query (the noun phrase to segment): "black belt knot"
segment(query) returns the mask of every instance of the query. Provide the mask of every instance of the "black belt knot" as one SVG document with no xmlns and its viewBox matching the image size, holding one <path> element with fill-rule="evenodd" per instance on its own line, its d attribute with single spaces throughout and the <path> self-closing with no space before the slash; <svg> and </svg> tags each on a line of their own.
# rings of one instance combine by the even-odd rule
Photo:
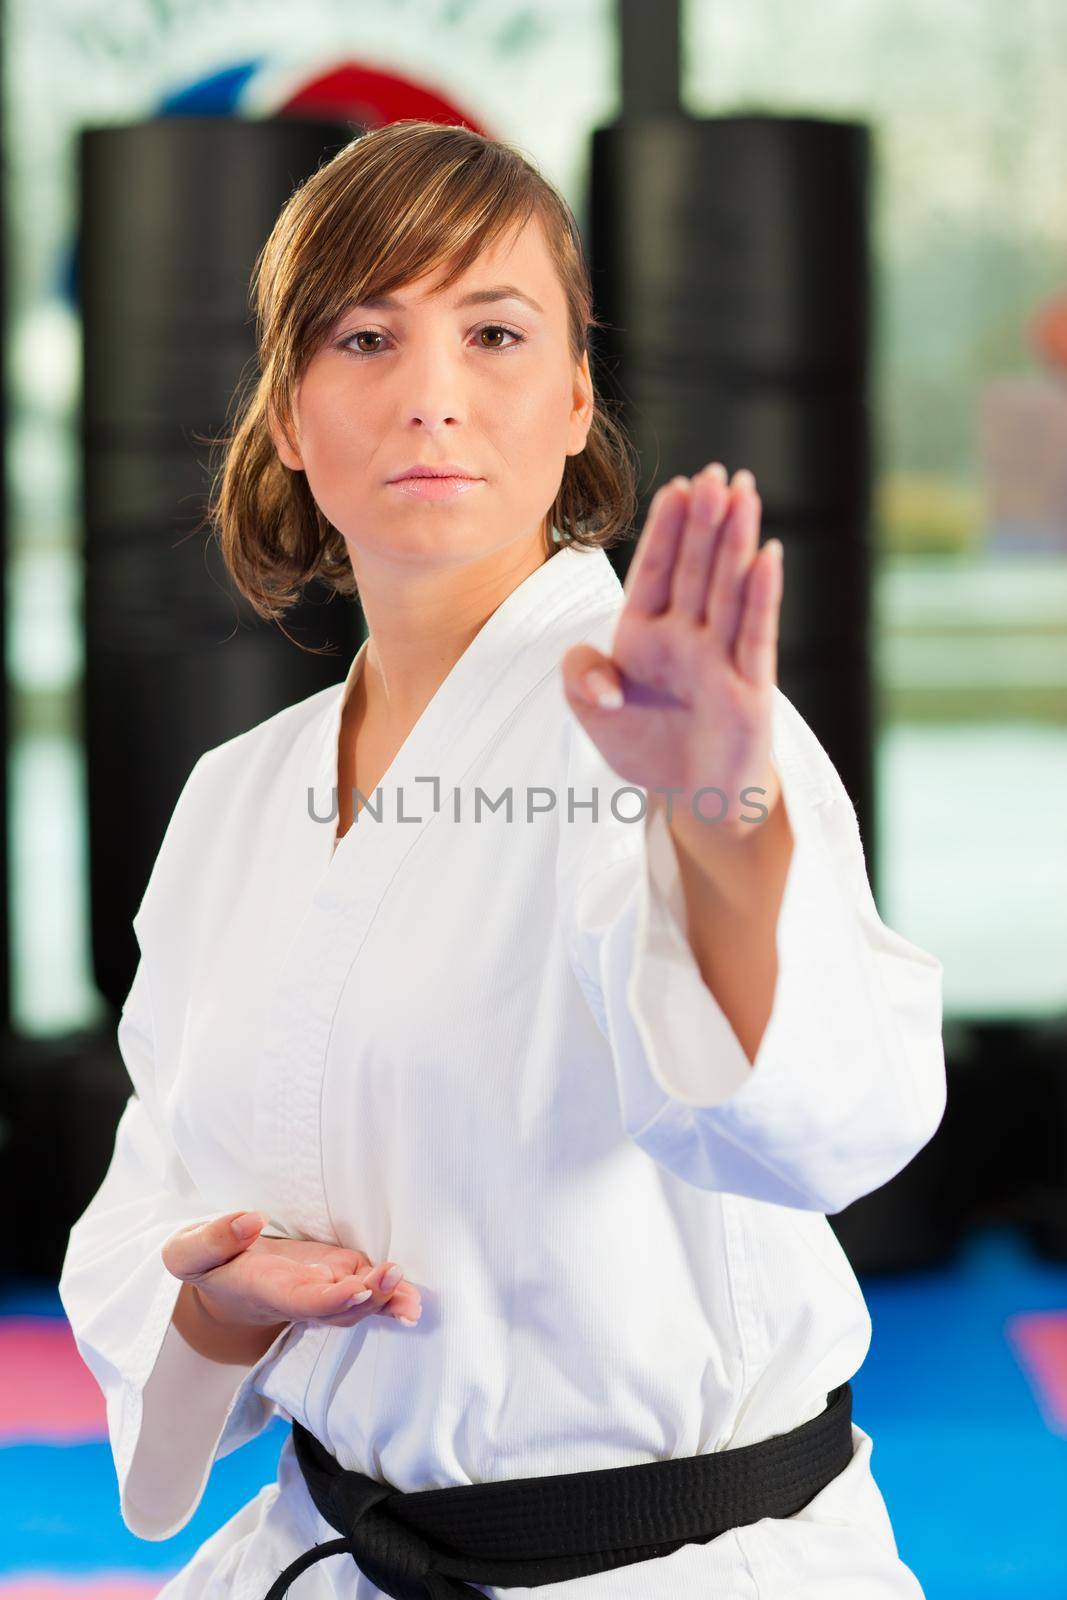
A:
<svg viewBox="0 0 1067 1600">
<path fill-rule="evenodd" d="M 326 1518 L 332 1526 L 347 1528 L 346 1542 L 359 1567 L 378 1587 L 402 1600 L 423 1600 L 429 1591 L 425 1581 L 433 1569 L 434 1559 L 430 1544 L 415 1529 L 402 1527 L 382 1502 L 397 1499 L 396 1491 L 361 1474 L 352 1473 L 337 1476 L 330 1486 L 329 1497 L 331 1512 Z M 469 1598 L 470 1591 L 465 1585 L 459 1588 Z"/>
<path fill-rule="evenodd" d="M 292 1562 L 273 1583 L 265 1600 L 282 1600 L 294 1578 L 316 1562 L 336 1553 L 350 1553 L 363 1573 L 386 1594 L 397 1600 L 471 1600 L 473 1591 L 466 1583 L 454 1582 L 442 1569 L 442 1557 L 417 1530 L 398 1521 L 392 1509 L 406 1498 L 392 1487 L 356 1471 L 343 1471 L 315 1437 L 294 1420 L 293 1431 L 296 1453 L 317 1510 L 331 1526 L 347 1530 L 344 1537 L 315 1546 Z"/>
</svg>

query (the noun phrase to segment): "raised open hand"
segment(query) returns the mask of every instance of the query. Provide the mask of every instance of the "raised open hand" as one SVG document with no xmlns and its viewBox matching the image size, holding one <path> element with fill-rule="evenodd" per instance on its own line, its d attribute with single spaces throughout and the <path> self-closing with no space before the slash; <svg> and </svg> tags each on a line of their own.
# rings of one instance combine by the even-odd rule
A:
<svg viewBox="0 0 1067 1600">
<path fill-rule="evenodd" d="M 716 462 L 691 479 L 673 478 L 654 497 L 624 585 L 626 601 L 618 620 L 610 658 L 588 645 L 574 646 L 560 662 L 568 704 L 611 768 L 629 782 L 651 791 L 673 791 L 672 811 L 749 832 L 755 809 L 773 809 L 780 792 L 771 760 L 771 718 L 782 588 L 782 545 L 775 539 L 758 548 L 761 504 L 751 473 L 740 470 L 728 484 L 726 470 Z M 616 692 L 614 703 L 593 700 L 597 687 Z M 589 690 L 583 685 L 591 670 L 599 681 Z M 747 787 L 759 790 L 752 799 L 741 797 Z"/>
</svg>

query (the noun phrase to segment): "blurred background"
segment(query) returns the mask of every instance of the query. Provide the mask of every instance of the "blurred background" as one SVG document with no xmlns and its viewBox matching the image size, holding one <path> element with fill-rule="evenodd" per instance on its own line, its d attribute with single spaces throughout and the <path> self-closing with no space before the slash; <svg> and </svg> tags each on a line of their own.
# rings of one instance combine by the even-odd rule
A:
<svg viewBox="0 0 1067 1600">
<path fill-rule="evenodd" d="M 343 675 L 363 632 L 358 609 L 309 597 L 286 626 L 315 656 L 254 619 L 233 591 L 202 521 L 214 437 L 255 360 L 248 282 L 254 259 L 293 187 L 359 130 L 407 116 L 459 122 L 520 145 L 571 202 L 583 234 L 602 321 L 591 351 L 601 393 L 619 408 L 642 459 L 642 512 L 658 482 L 714 459 L 753 469 L 764 501 L 764 531 L 786 544 L 779 680 L 828 748 L 855 802 L 880 912 L 890 925 L 944 961 L 949 1107 L 935 1139 L 895 1181 L 830 1219 L 861 1281 L 874 1322 L 871 1351 L 852 1388 L 902 1553 L 932 1600 L 1067 1597 L 1067 546 L 1067 9 L 1057 0 L 687 0 L 305 0 L 296 7 L 246 0 L 7 0 L 2 6 L 3 554 L 6 765 L 1 780 L 0 1182 L 7 1218 L 0 1264 L 0 1597 L 146 1600 L 275 1470 L 284 1422 L 217 1464 L 193 1521 L 166 1543 L 139 1542 L 122 1525 L 101 1397 L 75 1349 L 54 1289 L 69 1229 L 101 1181 L 129 1086 L 113 1034 L 136 960 L 131 922 L 176 796 L 199 753 Z"/>
</svg>

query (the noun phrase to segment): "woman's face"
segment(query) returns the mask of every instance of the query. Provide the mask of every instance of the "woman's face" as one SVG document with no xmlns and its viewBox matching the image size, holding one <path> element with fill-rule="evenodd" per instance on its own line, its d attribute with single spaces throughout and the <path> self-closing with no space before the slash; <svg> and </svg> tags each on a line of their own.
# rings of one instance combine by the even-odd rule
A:
<svg viewBox="0 0 1067 1600">
<path fill-rule="evenodd" d="M 587 355 L 576 365 L 569 350 L 566 300 L 536 215 L 520 230 L 498 240 L 444 293 L 436 288 L 443 269 L 398 289 L 390 299 L 349 307 L 308 365 L 295 399 L 295 453 L 275 430 L 271 431 L 281 459 L 290 468 L 303 469 L 320 510 L 344 536 L 357 578 L 365 560 L 460 564 L 539 537 L 560 485 L 566 458 L 584 448 L 594 409 Z M 394 481 L 411 466 L 448 463 L 476 476 L 465 489 L 443 483 L 426 495 Z M 536 306 L 514 296 L 509 290 L 522 291 Z"/>
</svg>

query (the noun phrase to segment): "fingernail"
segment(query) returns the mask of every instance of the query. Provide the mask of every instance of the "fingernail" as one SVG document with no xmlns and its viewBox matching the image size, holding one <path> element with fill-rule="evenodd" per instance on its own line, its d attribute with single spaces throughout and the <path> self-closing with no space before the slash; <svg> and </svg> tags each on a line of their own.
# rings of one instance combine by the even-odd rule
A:
<svg viewBox="0 0 1067 1600">
<path fill-rule="evenodd" d="M 708 474 L 716 477 L 721 483 L 725 484 L 728 480 L 728 475 L 727 470 L 724 464 L 720 462 L 714 462 L 707 468 Z"/>
<path fill-rule="evenodd" d="M 616 709 L 624 705 L 624 695 L 609 677 L 600 670 L 593 668 L 585 676 L 584 682 L 595 703 L 603 709 Z"/>
<path fill-rule="evenodd" d="M 395 1320 L 412 1327 L 417 1325 L 417 1319 L 410 1318 L 406 1316 L 398 1315 Z"/>
<path fill-rule="evenodd" d="M 403 1276 L 402 1268 L 398 1265 L 393 1265 L 389 1269 L 381 1278 L 381 1289 L 391 1289 L 395 1287 Z"/>
<path fill-rule="evenodd" d="M 373 1291 L 369 1288 L 365 1288 L 353 1296 L 347 1302 L 349 1306 L 354 1306 L 363 1303 L 371 1297 Z"/>
<path fill-rule="evenodd" d="M 739 469 L 734 476 L 734 486 L 752 489 L 755 487 L 755 479 L 753 473 L 748 469 Z"/>
<path fill-rule="evenodd" d="M 231 1226 L 233 1232 L 240 1239 L 248 1239 L 263 1226 L 263 1217 L 257 1213 L 243 1213 L 232 1221 Z"/>
</svg>

